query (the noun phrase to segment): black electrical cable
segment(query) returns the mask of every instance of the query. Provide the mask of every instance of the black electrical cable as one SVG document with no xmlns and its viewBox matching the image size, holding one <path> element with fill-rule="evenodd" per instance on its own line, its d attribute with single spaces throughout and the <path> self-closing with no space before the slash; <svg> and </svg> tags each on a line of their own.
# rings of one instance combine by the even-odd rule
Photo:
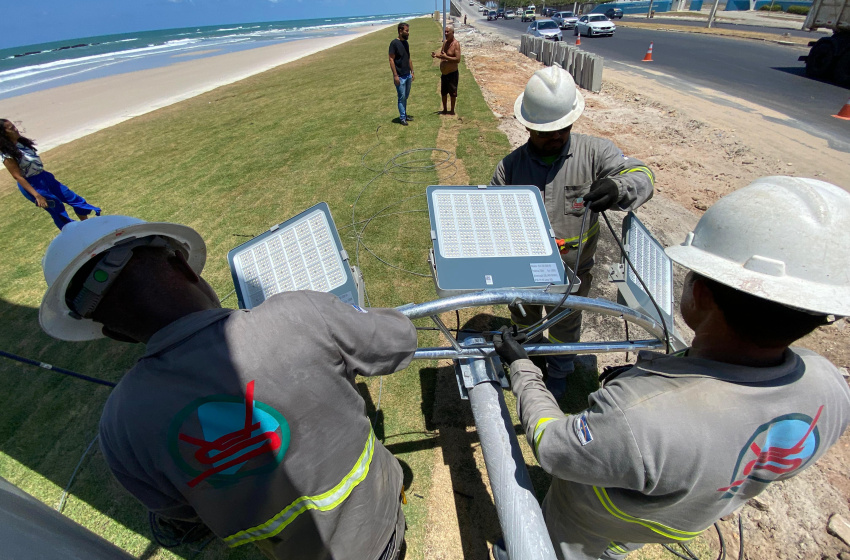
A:
<svg viewBox="0 0 850 560">
<path fill-rule="evenodd" d="M 81 374 L 42 362 L 26 358 L 0 350 L 0 356 L 12 360 L 29 365 L 34 366 L 86 381 L 110 387 L 116 387 L 115 383 Z"/>
<path fill-rule="evenodd" d="M 685 554 L 680 553 L 667 544 L 662 545 L 664 549 L 681 559 L 686 560 L 700 560 L 698 556 L 684 543 L 676 543 L 684 552 Z M 714 523 L 714 527 L 717 533 L 720 549 L 717 560 L 725 560 L 726 556 L 726 544 L 722 532 L 718 523 Z M 739 532 L 740 538 L 743 539 L 743 534 L 742 527 L 740 523 L 740 515 L 739 517 Z M 742 544 L 739 554 L 739 560 L 743 560 L 743 546 Z"/>
<path fill-rule="evenodd" d="M 384 208 L 367 220 L 364 226 L 358 231 L 354 224 L 361 223 L 356 220 L 356 211 L 359 201 L 369 186 L 376 180 L 384 175 L 392 175 L 394 180 L 405 183 L 427 185 L 431 182 L 405 180 L 397 176 L 403 174 L 410 174 L 447 168 L 455 166 L 456 157 L 452 152 L 439 148 L 418 148 L 399 152 L 387 161 L 381 170 L 369 167 L 364 160 L 370 152 L 380 144 L 379 130 L 382 126 L 378 126 L 375 131 L 377 140 L 375 144 L 365 151 L 361 157 L 361 166 L 377 174 L 365 184 L 358 193 L 352 206 L 351 221 L 355 237 L 355 263 L 360 267 L 360 245 L 380 262 L 392 268 L 420 277 L 430 277 L 431 275 L 411 271 L 390 263 L 380 257 L 362 241 L 363 234 L 371 221 L 382 214 L 385 210 L 402 203 L 409 199 L 424 196 L 424 193 L 405 198 Z M 403 157 L 420 152 L 430 152 L 432 157 L 416 159 L 401 162 L 397 161 Z M 432 159 L 434 152 L 445 154 L 445 158 L 436 162 Z M 457 172 L 456 168 L 453 173 L 444 179 L 452 178 Z M 419 165 L 427 161 L 428 165 Z"/>
<path fill-rule="evenodd" d="M 663 548 L 672 554 L 681 559 L 686 560 L 700 560 L 691 556 L 686 556 L 678 552 L 670 546 L 666 544 L 662 544 Z"/>
<path fill-rule="evenodd" d="M 715 523 L 714 525 L 716 529 L 718 537 L 720 548 L 720 553 L 719 560 L 725 560 L 726 556 L 726 545 L 725 540 L 718 524 L 719 523 Z"/>
<path fill-rule="evenodd" d="M 739 540 L 739 549 L 738 560 L 744 560 L 744 540 L 743 521 L 742 517 L 739 513 L 738 518 Z"/>
<path fill-rule="evenodd" d="M 579 237 L 576 258 L 576 269 L 571 277 L 566 291 L 555 309 L 554 313 L 558 313 L 561 307 L 568 298 L 572 290 L 575 281 L 578 275 L 578 270 L 580 263 L 581 252 L 583 244 L 583 240 L 587 218 L 590 212 L 590 208 L 586 207 L 582 216 L 582 220 L 579 233 Z M 528 327 L 519 330 L 520 333 L 526 333 L 542 324 L 548 317 L 547 315 Z"/>
<path fill-rule="evenodd" d="M 605 212 L 600 213 L 604 219 L 614 239 L 617 243 L 621 252 L 630 268 L 634 273 L 655 308 L 663 328 L 665 340 L 665 353 L 670 353 L 670 341 L 669 332 L 666 323 L 663 319 L 663 314 L 659 306 L 633 264 L 621 241 L 615 232 Z"/>
<path fill-rule="evenodd" d="M 681 548 L 691 557 L 696 559 L 698 558 L 694 552 L 688 547 L 686 543 L 682 542 L 684 543 L 678 543 L 680 547 Z"/>
</svg>

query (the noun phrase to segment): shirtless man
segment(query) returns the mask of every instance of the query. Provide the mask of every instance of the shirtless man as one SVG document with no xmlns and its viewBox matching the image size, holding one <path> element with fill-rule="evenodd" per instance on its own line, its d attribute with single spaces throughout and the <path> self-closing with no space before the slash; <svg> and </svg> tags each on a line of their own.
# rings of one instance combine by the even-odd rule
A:
<svg viewBox="0 0 850 560">
<path fill-rule="evenodd" d="M 457 95 L 459 76 L 458 68 L 461 57 L 461 48 L 459 43 L 454 37 L 454 30 L 453 26 L 446 26 L 445 31 L 445 40 L 439 53 L 435 52 L 431 53 L 432 58 L 437 58 L 441 60 L 440 66 L 441 74 L 442 114 L 455 115 L 455 108 Z M 447 102 L 447 97 L 451 97 L 451 107 L 448 111 Z"/>
</svg>

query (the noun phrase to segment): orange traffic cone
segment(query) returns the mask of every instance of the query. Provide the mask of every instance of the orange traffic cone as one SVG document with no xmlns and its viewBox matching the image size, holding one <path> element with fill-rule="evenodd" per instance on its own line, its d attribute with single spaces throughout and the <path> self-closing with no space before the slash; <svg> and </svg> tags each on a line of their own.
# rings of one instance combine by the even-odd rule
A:
<svg viewBox="0 0 850 560">
<path fill-rule="evenodd" d="M 845 120 L 850 120 L 850 98 L 848 100 L 837 114 L 831 116 Z"/>
<path fill-rule="evenodd" d="M 642 60 L 644 62 L 648 62 L 652 61 L 653 42 L 651 42 L 649 46 L 648 50 L 645 56 Z"/>
<path fill-rule="evenodd" d="M 581 38 L 580 40 L 581 35 L 580 34 L 576 36 L 576 39 L 575 46 L 580 46 L 581 44 Z"/>
</svg>

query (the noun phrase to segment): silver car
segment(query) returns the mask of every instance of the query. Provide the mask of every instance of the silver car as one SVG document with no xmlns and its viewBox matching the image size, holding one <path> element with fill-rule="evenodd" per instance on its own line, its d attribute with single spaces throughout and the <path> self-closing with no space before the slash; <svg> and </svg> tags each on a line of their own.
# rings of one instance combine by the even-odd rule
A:
<svg viewBox="0 0 850 560">
<path fill-rule="evenodd" d="M 574 29 L 574 35 L 585 35 L 591 37 L 601 35 L 613 36 L 616 29 L 616 25 L 603 14 L 590 14 L 585 15 L 578 19 Z"/>
<path fill-rule="evenodd" d="M 559 41 L 563 40 L 563 36 L 559 27 L 553 20 L 542 20 L 540 21 L 535 21 L 530 24 L 526 32 L 527 33 L 534 36 Z"/>
<path fill-rule="evenodd" d="M 575 26 L 578 19 L 571 11 L 564 11 L 560 12 L 556 12 L 553 14 L 551 19 L 556 22 L 561 29 L 573 29 Z"/>
</svg>

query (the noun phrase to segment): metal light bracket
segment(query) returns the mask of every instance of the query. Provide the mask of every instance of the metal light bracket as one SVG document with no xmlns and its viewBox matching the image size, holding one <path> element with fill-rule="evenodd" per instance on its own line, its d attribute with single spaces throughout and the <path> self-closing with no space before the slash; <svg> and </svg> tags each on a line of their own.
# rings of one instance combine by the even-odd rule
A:
<svg viewBox="0 0 850 560">
<path fill-rule="evenodd" d="M 456 374 L 460 395 L 463 400 L 468 400 L 468 390 L 481 383 L 492 382 L 497 384 L 506 389 L 510 386 L 501 361 L 497 355 L 491 353 L 480 357 L 460 358 L 454 361 Z M 462 348 L 473 348 L 477 346 L 483 346 L 487 344 L 483 337 L 471 336 L 459 342 Z"/>
</svg>

